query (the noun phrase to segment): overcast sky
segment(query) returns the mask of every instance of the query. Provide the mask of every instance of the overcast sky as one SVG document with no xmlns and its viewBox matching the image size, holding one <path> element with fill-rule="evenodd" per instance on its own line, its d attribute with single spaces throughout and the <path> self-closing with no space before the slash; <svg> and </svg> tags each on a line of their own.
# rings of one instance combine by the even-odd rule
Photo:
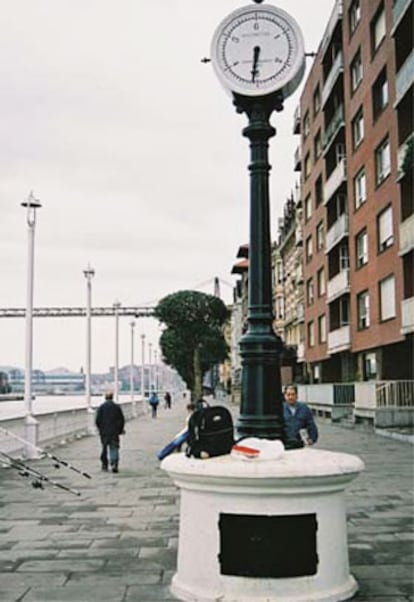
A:
<svg viewBox="0 0 414 602">
<path fill-rule="evenodd" d="M 0 130 L 0 307 L 24 307 L 26 302 L 27 232 L 25 211 L 20 205 L 32 190 L 41 203 L 36 226 L 34 306 L 81 306 L 86 304 L 86 283 L 83 272 L 89 262 L 96 272 L 92 287 L 93 305 L 109 306 L 118 298 L 123 305 L 152 304 L 167 294 L 210 282 L 199 290 L 213 294 L 213 276 L 220 277 L 222 298 L 229 303 L 235 277 L 230 274 L 239 245 L 248 241 L 248 141 L 240 135 L 247 117 L 237 114 L 209 65 L 199 61 L 210 54 L 210 42 L 216 26 L 227 14 L 244 3 L 236 0 L 0 0 L 0 83 L 1 105 Z M 34 319 L 34 368 L 46 369 L 65 366 L 76 371 L 85 365 L 86 331 L 85 318 Z M 285 199 L 298 180 L 293 168 L 293 153 L 300 139 L 292 134 L 293 115 L 300 91 L 286 101 L 283 113 L 274 114 L 272 121 L 279 134 L 271 140 L 271 206 L 273 238 Z M 335 0 L 318 0 L 317 7 L 307 0 L 279 0 L 275 4 L 295 17 L 303 30 L 306 51 L 316 51 Z M 24 319 L 0 318 L 0 365 L 24 366 Z M 110 318 L 93 319 L 93 372 L 106 371 L 114 361 L 114 320 Z M 155 347 L 160 329 L 154 320 L 142 319 L 137 322 L 136 361 L 141 361 L 139 335 L 144 332 Z M 122 318 L 120 325 L 120 365 L 130 363 L 130 318 Z"/>
</svg>

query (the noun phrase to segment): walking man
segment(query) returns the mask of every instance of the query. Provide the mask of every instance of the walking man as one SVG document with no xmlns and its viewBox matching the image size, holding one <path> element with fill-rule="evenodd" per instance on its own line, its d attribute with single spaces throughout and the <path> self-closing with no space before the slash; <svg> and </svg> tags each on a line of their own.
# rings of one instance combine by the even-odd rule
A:
<svg viewBox="0 0 414 602">
<path fill-rule="evenodd" d="M 152 414 L 152 418 L 157 418 L 157 411 L 159 402 L 159 398 L 157 392 L 153 391 L 149 399 L 149 403 L 151 407 Z"/>
<path fill-rule="evenodd" d="M 95 423 L 99 431 L 102 445 L 102 450 L 100 458 L 101 462 L 102 470 L 108 471 L 108 453 L 112 472 L 117 473 L 119 462 L 119 452 L 120 442 L 119 435 L 124 433 L 124 429 L 125 419 L 121 407 L 113 401 L 113 392 L 106 392 L 104 403 L 100 405 L 97 411 Z"/>
</svg>

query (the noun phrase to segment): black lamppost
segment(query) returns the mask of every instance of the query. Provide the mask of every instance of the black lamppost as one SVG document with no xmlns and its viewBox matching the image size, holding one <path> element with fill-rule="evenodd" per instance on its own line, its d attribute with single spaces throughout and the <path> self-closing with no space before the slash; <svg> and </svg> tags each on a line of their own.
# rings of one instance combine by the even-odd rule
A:
<svg viewBox="0 0 414 602">
<path fill-rule="evenodd" d="M 271 168 L 268 159 L 268 140 L 275 135 L 276 131 L 270 124 L 270 116 L 274 110 L 280 111 L 283 107 L 281 97 L 277 94 L 253 98 L 234 94 L 234 103 L 238 112 L 246 113 L 249 123 L 243 130 L 243 134 L 250 140 L 250 221 L 248 303 L 247 331 L 240 340 L 240 352 L 242 360 L 242 382 L 240 414 L 237 426 L 240 435 L 277 439 L 283 439 L 283 418 L 280 361 L 282 341 L 273 331 L 272 283 L 271 270 L 270 204 L 269 199 L 269 172 Z"/>
<path fill-rule="evenodd" d="M 247 114 L 248 124 L 242 132 L 250 141 L 250 229 L 249 252 L 248 323 L 247 331 L 240 341 L 240 352 L 242 360 L 242 382 L 240 415 L 237 426 L 240 435 L 274 439 L 283 439 L 283 413 L 280 366 L 282 341 L 273 331 L 269 189 L 268 140 L 277 133 L 270 123 L 271 113 L 283 110 L 283 100 L 297 89 L 305 71 L 305 57 L 303 37 L 298 24 L 288 13 L 270 4 L 260 5 L 262 0 L 253 0 L 256 4 L 239 8 L 228 15 L 218 26 L 213 37 L 211 49 L 211 60 L 218 78 L 231 95 L 238 112 Z"/>
</svg>

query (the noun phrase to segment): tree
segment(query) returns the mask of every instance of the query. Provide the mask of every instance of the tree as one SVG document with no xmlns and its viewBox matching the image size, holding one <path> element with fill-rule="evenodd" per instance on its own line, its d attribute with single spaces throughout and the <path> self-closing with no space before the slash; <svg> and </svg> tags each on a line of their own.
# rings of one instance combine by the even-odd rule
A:
<svg viewBox="0 0 414 602">
<path fill-rule="evenodd" d="M 198 399 L 202 394 L 202 379 L 205 373 L 213 366 L 224 361 L 227 357 L 229 349 L 223 334 L 223 327 L 229 316 L 229 312 L 222 300 L 217 297 L 196 291 L 186 290 L 171 294 L 160 300 L 154 311 L 155 317 L 166 326 L 160 338 L 160 345 L 165 363 L 176 369 L 191 391 L 192 399 Z"/>
</svg>

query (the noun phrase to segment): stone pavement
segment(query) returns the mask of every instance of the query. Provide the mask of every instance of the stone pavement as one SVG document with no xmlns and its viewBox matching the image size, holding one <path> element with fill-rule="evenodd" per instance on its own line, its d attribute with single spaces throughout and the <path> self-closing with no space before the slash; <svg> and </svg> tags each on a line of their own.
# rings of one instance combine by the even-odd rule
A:
<svg viewBox="0 0 414 602">
<path fill-rule="evenodd" d="M 122 440 L 120 474 L 102 473 L 98 462 L 99 442 L 98 437 L 87 437 L 54 450 L 56 454 L 91 474 L 90 481 L 66 469 L 55 470 L 48 459 L 35 462 L 34 466 L 52 478 L 80 490 L 80 498 L 50 486 L 42 490 L 32 488 L 29 481 L 10 469 L 0 469 L 0 601 L 5 602 L 163 602 L 175 600 L 168 589 L 176 564 L 178 526 L 179 496 L 169 477 L 160 468 L 155 454 L 184 425 L 185 403 L 181 399 L 174 403 L 172 410 L 159 409 L 159 418 L 153 421 L 148 414 L 126 424 L 127 433 Z M 349 547 L 351 570 L 359 583 L 360 591 L 354 598 L 355 602 L 407 602 L 413 600 L 413 446 L 408 443 L 381 437 L 363 428 L 354 429 L 335 426 L 319 420 L 321 449 L 353 453 L 361 457 L 366 464 L 366 471 L 353 481 L 347 492 Z"/>
</svg>

